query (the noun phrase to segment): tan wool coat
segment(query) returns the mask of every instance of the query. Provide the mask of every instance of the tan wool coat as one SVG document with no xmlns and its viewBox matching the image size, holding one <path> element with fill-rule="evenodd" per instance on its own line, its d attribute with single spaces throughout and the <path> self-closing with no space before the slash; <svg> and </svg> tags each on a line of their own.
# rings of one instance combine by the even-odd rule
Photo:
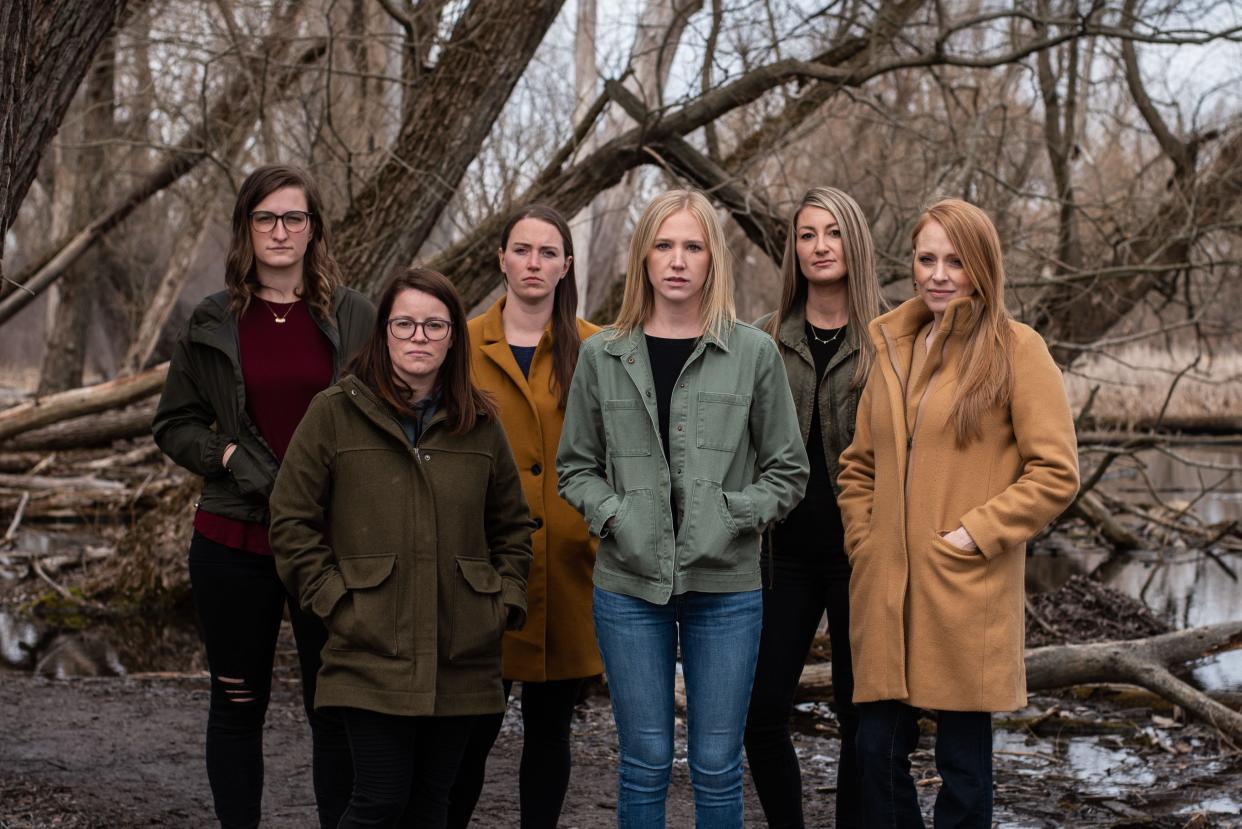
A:
<svg viewBox="0 0 1242 829">
<path fill-rule="evenodd" d="M 536 682 L 592 676 L 603 672 L 592 620 L 592 575 L 598 541 L 592 538 L 581 515 L 558 495 L 555 459 L 564 419 L 552 381 L 553 360 L 550 323 L 539 343 L 531 364 L 529 378 L 524 377 L 505 339 L 502 315 L 505 300 L 503 296 L 484 313 L 469 322 L 473 377 L 476 383 L 494 396 L 520 473 L 522 487 L 536 526 L 532 539 L 534 557 L 528 578 L 527 621 L 522 630 L 507 632 L 503 646 L 503 674 L 506 679 Z M 578 332 L 583 341 L 600 329 L 589 322 L 578 320 Z"/>
<path fill-rule="evenodd" d="M 950 304 L 918 374 L 907 377 L 920 330 L 932 317 L 922 300 L 918 296 L 872 322 L 868 329 L 879 352 L 860 401 L 854 441 L 842 455 L 839 499 L 853 572 L 850 585 L 851 631 L 856 703 L 895 699 L 920 708 L 962 711 L 1008 711 L 1027 704 L 1024 653 L 1024 564 L 1026 543 L 1072 501 L 1079 483 L 1075 430 L 1060 373 L 1040 336 L 1028 326 L 1011 321 L 1014 378 L 1010 405 L 993 407 L 983 418 L 982 436 L 959 448 L 949 414 L 958 395 L 958 370 L 974 301 L 965 297 Z M 964 526 L 979 547 L 969 552 L 948 544 L 942 535 Z"/>
</svg>

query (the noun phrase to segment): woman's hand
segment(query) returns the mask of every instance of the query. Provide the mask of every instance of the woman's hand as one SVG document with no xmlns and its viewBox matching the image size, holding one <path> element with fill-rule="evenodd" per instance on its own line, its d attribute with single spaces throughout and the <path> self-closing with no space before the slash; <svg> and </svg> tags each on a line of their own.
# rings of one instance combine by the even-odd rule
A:
<svg viewBox="0 0 1242 829">
<path fill-rule="evenodd" d="M 978 549 L 977 545 L 965 528 L 960 527 L 943 536 L 945 541 L 953 546 L 965 551 L 974 551 Z"/>
<path fill-rule="evenodd" d="M 227 469 L 229 461 L 231 457 L 237 448 L 237 443 L 231 443 L 227 445 L 222 458 L 222 465 Z"/>
</svg>

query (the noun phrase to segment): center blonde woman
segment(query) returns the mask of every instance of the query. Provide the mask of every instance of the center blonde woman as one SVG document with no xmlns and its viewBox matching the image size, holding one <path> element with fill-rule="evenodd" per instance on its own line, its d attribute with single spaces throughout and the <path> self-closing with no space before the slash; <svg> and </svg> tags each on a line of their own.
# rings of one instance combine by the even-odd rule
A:
<svg viewBox="0 0 1242 829">
<path fill-rule="evenodd" d="M 735 318 L 731 261 L 715 211 L 701 192 L 678 190 L 657 197 L 642 214 L 630 243 L 624 295 L 617 322 L 584 343 L 571 387 L 557 460 L 561 492 L 601 539 L 594 575 L 594 622 L 611 694 L 620 754 L 617 822 L 623 829 L 665 827 L 665 803 L 673 755 L 675 673 L 679 644 L 686 690 L 689 763 L 698 828 L 743 826 L 742 737 L 759 644 L 762 610 L 759 552 L 760 533 L 801 499 L 808 475 L 808 462 L 783 364 L 772 338 Z"/>
</svg>

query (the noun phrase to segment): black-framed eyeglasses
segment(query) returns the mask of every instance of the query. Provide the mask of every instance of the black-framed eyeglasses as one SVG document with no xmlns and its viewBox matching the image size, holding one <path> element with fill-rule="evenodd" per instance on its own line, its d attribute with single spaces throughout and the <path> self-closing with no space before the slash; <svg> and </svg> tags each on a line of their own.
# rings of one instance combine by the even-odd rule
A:
<svg viewBox="0 0 1242 829">
<path fill-rule="evenodd" d="M 447 337 L 453 324 L 449 321 L 437 318 L 430 318 L 422 321 L 418 321 L 405 317 L 396 317 L 388 320 L 388 327 L 392 336 L 399 340 L 409 340 L 414 336 L 421 325 L 425 338 L 431 341 L 441 341 Z"/>
<path fill-rule="evenodd" d="M 265 233 L 273 231 L 278 221 L 282 223 L 287 233 L 296 234 L 305 231 L 313 214 L 309 212 L 296 210 L 278 214 L 267 211 L 254 211 L 249 214 L 252 229 L 258 232 Z"/>
</svg>

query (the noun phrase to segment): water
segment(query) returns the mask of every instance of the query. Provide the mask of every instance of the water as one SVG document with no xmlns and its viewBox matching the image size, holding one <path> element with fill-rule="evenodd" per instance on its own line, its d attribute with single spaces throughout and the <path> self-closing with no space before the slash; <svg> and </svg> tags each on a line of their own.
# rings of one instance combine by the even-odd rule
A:
<svg viewBox="0 0 1242 829">
<path fill-rule="evenodd" d="M 1143 601 L 1159 618 L 1180 629 L 1242 619 L 1242 584 L 1233 578 L 1220 561 L 1242 579 L 1242 555 L 1219 551 L 1219 562 L 1197 551 L 1173 546 L 1136 551 L 1102 567 L 1107 555 L 1098 550 L 1072 556 L 1035 553 L 1027 562 L 1028 584 L 1033 590 L 1053 590 L 1076 573 L 1087 573 L 1100 568 L 1096 575 L 1108 586 Z M 1176 454 L 1206 466 L 1202 468 L 1191 467 L 1161 452 L 1149 451 L 1139 453 L 1135 462 L 1128 465 L 1115 464 L 1100 486 L 1106 493 L 1133 503 L 1154 505 L 1158 496 L 1163 503 L 1178 509 L 1189 505 L 1204 524 L 1223 526 L 1225 522 L 1242 521 L 1242 447 L 1187 447 L 1177 447 Z M 1242 690 L 1242 650 L 1220 655 L 1195 669 L 1194 678 L 1208 690 Z M 1093 463 L 1095 456 L 1084 456 Z"/>
</svg>

